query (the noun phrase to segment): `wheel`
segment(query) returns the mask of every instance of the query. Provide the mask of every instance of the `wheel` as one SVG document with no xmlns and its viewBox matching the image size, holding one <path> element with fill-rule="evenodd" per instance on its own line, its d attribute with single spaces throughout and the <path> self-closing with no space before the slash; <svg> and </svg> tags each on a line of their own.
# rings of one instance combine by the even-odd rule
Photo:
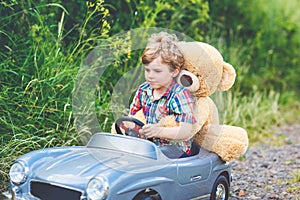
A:
<svg viewBox="0 0 300 200">
<path fill-rule="evenodd" d="M 141 194 L 139 195 L 134 199 L 137 200 L 156 200 L 149 195 L 145 194 Z"/>
<path fill-rule="evenodd" d="M 161 198 L 159 194 L 155 191 L 151 190 L 152 191 L 146 192 L 144 191 L 138 194 L 133 200 L 161 200 Z"/>
<path fill-rule="evenodd" d="M 123 116 L 125 117 L 121 117 L 116 121 L 115 126 L 116 132 L 123 135 L 122 131 L 121 130 L 122 128 L 125 132 L 125 136 L 126 135 L 134 137 L 140 137 L 139 130 L 140 128 L 144 126 L 144 123 L 132 117 Z M 124 122 L 126 121 L 131 122 L 132 122 L 136 125 L 132 128 L 127 127 Z"/>
<path fill-rule="evenodd" d="M 212 193 L 211 191 L 211 196 L 210 200 L 228 200 L 229 194 L 229 189 L 230 191 L 228 179 L 223 175 L 220 175 L 216 180 L 213 186 Z"/>
</svg>

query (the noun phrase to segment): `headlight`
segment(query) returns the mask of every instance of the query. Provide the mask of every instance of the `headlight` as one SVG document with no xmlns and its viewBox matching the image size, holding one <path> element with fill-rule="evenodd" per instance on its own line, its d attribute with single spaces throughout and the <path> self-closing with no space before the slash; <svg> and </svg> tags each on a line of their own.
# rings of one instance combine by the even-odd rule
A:
<svg viewBox="0 0 300 200">
<path fill-rule="evenodd" d="M 17 184 L 17 185 L 25 182 L 27 177 L 28 169 L 24 164 L 20 162 L 15 162 L 17 163 L 14 163 L 10 169 L 9 173 L 10 179 L 13 183 Z"/>
<path fill-rule="evenodd" d="M 97 177 L 90 180 L 87 186 L 87 194 L 89 199 L 92 200 L 103 200 L 107 197 L 109 189 L 109 185 L 106 179 L 102 177 Z"/>
</svg>

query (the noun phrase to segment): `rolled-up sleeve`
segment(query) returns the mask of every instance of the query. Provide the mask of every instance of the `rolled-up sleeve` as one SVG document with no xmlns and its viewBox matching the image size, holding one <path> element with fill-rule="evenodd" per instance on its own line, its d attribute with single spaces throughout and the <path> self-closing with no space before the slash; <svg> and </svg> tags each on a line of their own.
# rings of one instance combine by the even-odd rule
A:
<svg viewBox="0 0 300 200">
<path fill-rule="evenodd" d="M 137 112 L 142 108 L 141 101 L 142 94 L 142 90 L 140 87 L 136 92 L 136 93 L 130 106 L 130 109 L 129 114 L 132 115 L 136 114 L 136 112 Z"/>
</svg>

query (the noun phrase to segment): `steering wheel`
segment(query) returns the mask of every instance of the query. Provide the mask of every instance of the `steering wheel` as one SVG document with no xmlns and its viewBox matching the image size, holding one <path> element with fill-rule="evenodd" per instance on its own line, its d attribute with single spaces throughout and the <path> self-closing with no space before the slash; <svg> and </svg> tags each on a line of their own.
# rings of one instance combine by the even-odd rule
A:
<svg viewBox="0 0 300 200">
<path fill-rule="evenodd" d="M 124 116 L 122 117 L 121 117 L 116 121 L 115 126 L 116 131 L 119 135 L 120 134 L 124 135 L 123 134 L 121 130 L 122 128 L 125 132 L 125 135 L 135 137 L 141 138 L 139 133 L 139 129 L 141 129 L 144 125 L 144 123 L 137 119 L 132 117 Z M 126 121 L 135 123 L 134 124 L 134 127 L 132 128 L 126 126 L 124 122 Z"/>
</svg>

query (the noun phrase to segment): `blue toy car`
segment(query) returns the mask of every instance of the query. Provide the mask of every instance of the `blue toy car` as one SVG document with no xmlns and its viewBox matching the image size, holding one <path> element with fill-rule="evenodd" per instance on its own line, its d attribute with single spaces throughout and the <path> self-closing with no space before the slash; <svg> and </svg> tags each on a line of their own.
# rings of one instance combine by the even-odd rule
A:
<svg viewBox="0 0 300 200">
<path fill-rule="evenodd" d="M 24 155 L 17 159 L 12 166 L 9 173 L 10 177 L 10 191 L 2 194 L 5 199 L 76 200 L 171 200 L 204 199 L 228 199 L 230 188 L 231 177 L 230 164 L 223 161 L 215 154 L 207 151 L 194 144 L 192 148 L 192 156 L 180 158 L 175 156 L 172 148 L 168 149 L 161 149 L 152 142 L 147 140 L 131 136 L 137 136 L 136 128 L 129 128 L 125 127 L 123 121 L 134 121 L 138 126 L 142 126 L 141 122 L 128 118 L 120 118 L 116 123 L 118 133 L 120 133 L 120 124 L 128 136 L 124 135 L 107 133 L 100 133 L 94 134 L 86 146 L 51 148 L 31 152 Z"/>
</svg>

